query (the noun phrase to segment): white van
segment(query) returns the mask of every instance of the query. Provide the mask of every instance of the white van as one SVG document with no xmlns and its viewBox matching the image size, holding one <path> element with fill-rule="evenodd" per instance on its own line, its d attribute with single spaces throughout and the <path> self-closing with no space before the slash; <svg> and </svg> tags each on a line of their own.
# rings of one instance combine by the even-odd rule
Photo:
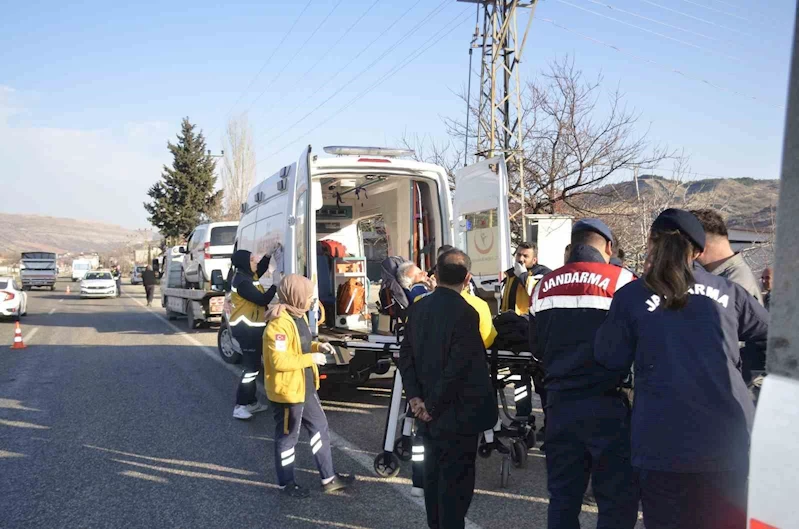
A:
<svg viewBox="0 0 799 529">
<path fill-rule="evenodd" d="M 394 339 L 372 330 L 367 302 L 353 313 L 351 300 L 340 301 L 341 289 L 353 280 L 364 284 L 369 293 L 363 235 L 374 226 L 366 221 L 379 219 L 384 227 L 389 255 L 408 257 L 424 269 L 431 268 L 438 246 L 452 244 L 466 251 L 472 259 L 475 281 L 479 286 L 486 280 L 496 282 L 502 271 L 510 267 L 511 257 L 506 167 L 503 157 L 491 158 L 456 172 L 457 193 L 452 198 L 447 173 L 443 167 L 403 158 L 413 153 L 407 150 L 365 147 L 327 147 L 323 150 L 333 157 L 322 157 L 312 154 L 310 145 L 296 162 L 287 165 L 252 188 L 242 209 L 236 240 L 236 249 L 245 249 L 260 257 L 282 246 L 283 273 L 300 273 L 311 279 L 316 286 L 315 297 L 327 313 L 324 321 L 318 321 L 321 309 L 312 310 L 309 318 L 312 332 L 327 337 L 340 351 L 334 363 L 358 381 L 368 377 L 370 372 L 388 371 L 389 361 L 379 344 Z M 324 240 L 335 241 L 344 246 L 349 257 L 333 258 L 324 255 L 318 243 Z"/>
<path fill-rule="evenodd" d="M 216 270 L 221 271 L 223 278 L 227 276 L 229 270 L 238 224 L 237 222 L 217 222 L 199 225 L 193 230 L 187 241 L 183 263 L 184 284 L 187 288 L 193 286 L 201 290 L 207 290 L 210 284 L 212 274 Z"/>
</svg>

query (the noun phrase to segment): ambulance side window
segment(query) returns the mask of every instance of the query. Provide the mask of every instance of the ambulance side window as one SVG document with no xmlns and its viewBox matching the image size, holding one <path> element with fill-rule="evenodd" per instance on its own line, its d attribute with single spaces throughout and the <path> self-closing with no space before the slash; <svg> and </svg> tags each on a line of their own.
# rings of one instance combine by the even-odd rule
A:
<svg viewBox="0 0 799 529">
<path fill-rule="evenodd" d="M 295 239 L 296 257 L 296 273 L 304 275 L 307 275 L 307 239 L 308 233 L 306 220 L 306 213 L 307 191 L 304 191 L 299 197 L 297 202 L 296 211 Z"/>
</svg>

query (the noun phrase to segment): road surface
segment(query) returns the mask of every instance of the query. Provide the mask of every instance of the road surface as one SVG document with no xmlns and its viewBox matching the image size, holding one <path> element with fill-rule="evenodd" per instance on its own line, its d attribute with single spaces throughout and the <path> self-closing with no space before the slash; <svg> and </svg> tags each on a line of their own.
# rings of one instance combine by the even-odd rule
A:
<svg viewBox="0 0 799 529">
<path fill-rule="evenodd" d="M 372 470 L 373 457 L 380 450 L 390 389 L 390 379 L 375 380 L 357 388 L 328 383 L 320 393 L 331 426 L 336 471 L 357 474 L 356 488 L 341 495 L 324 495 L 317 489 L 319 482 L 306 438 L 298 451 L 298 480 L 313 489 L 310 500 L 294 500 L 278 494 L 272 459 L 274 424 L 269 411 L 246 423 L 231 417 L 239 369 L 218 359 L 215 329 L 187 331 L 184 321 L 167 322 L 157 297 L 153 309 L 145 308 L 143 288 L 124 285 L 121 299 L 84 300 L 64 292 L 67 283 L 59 283 L 57 292 L 30 291 L 28 316 L 21 319 L 26 350 L 10 350 L 14 324 L 3 320 L 0 329 L 0 425 L 0 528 L 36 527 L 149 528 L 172 527 L 247 527 L 384 529 L 426 527 L 423 502 L 410 496 L 409 463 L 395 480 L 379 479 Z M 546 528 L 547 497 L 543 454 L 531 448 L 528 469 L 512 471 L 509 488 L 499 489 L 499 456 L 478 461 L 477 489 L 467 525 L 473 528 Z M 581 521 L 586 528 L 596 524 L 592 508 L 585 506 Z"/>
</svg>

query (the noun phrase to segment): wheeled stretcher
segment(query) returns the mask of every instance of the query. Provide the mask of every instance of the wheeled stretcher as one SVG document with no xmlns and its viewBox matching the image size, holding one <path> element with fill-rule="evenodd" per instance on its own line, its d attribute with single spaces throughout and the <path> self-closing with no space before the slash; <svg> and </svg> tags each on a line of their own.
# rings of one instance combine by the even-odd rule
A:
<svg viewBox="0 0 799 529">
<path fill-rule="evenodd" d="M 527 465 L 527 450 L 535 441 L 535 421 L 533 417 L 519 417 L 511 411 L 506 391 L 509 386 L 514 386 L 514 397 L 516 401 L 531 397 L 525 393 L 531 391 L 522 383 L 525 378 L 539 376 L 541 370 L 540 363 L 532 353 L 490 349 L 486 353 L 493 385 L 497 393 L 500 410 L 500 416 L 496 426 L 482 435 L 477 454 L 486 459 L 495 451 L 502 455 L 500 474 L 500 486 L 507 487 L 511 466 L 522 469 Z M 377 455 L 374 461 L 374 470 L 381 477 L 389 478 L 398 475 L 402 461 L 411 461 L 413 454 L 414 419 L 404 398 L 401 374 L 396 370 L 394 376 L 390 402 L 385 427 L 382 452 Z M 383 343 L 378 346 L 390 348 L 395 365 L 399 354 L 399 340 L 394 339 L 394 343 Z"/>
</svg>

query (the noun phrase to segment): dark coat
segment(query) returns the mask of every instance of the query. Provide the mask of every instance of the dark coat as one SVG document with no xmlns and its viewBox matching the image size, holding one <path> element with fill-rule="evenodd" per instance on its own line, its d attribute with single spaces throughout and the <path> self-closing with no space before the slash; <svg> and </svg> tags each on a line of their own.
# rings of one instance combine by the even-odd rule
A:
<svg viewBox="0 0 799 529">
<path fill-rule="evenodd" d="M 142 278 L 143 286 L 147 287 L 156 285 L 157 281 L 155 273 L 153 270 L 146 270 L 142 272 Z"/>
<path fill-rule="evenodd" d="M 616 289 L 633 280 L 634 276 L 628 271 L 605 262 L 599 251 L 587 245 L 574 245 L 566 265 L 544 276 L 538 283 L 533 293 L 530 311 L 530 334 L 531 348 L 542 362 L 545 374 L 544 383 L 552 398 L 573 400 L 610 393 L 618 386 L 629 370 L 610 370 L 594 361 L 594 336 L 605 319 Z"/>
<path fill-rule="evenodd" d="M 486 352 L 479 331 L 479 315 L 459 293 L 440 286 L 432 293 L 420 299 L 411 306 L 400 351 L 398 363 L 407 399 L 421 397 L 433 418 L 432 422 L 423 426 L 431 436 L 464 435 L 476 435 L 495 426 L 497 419 L 497 403 L 486 360 Z"/>
<path fill-rule="evenodd" d="M 693 272 L 696 284 L 692 287 L 687 305 L 680 310 L 668 310 L 659 305 L 659 300 L 642 280 L 631 283 L 616 293 L 606 319 L 597 334 L 594 349 L 596 361 L 612 370 L 625 370 L 635 363 L 635 397 L 632 421 L 632 464 L 642 469 L 675 472 L 718 472 L 744 469 L 748 463 L 749 436 L 754 415 L 754 405 L 740 372 L 741 360 L 738 341 L 766 340 L 768 314 L 756 299 L 741 286 L 726 279 L 709 273 L 696 263 Z"/>
</svg>

